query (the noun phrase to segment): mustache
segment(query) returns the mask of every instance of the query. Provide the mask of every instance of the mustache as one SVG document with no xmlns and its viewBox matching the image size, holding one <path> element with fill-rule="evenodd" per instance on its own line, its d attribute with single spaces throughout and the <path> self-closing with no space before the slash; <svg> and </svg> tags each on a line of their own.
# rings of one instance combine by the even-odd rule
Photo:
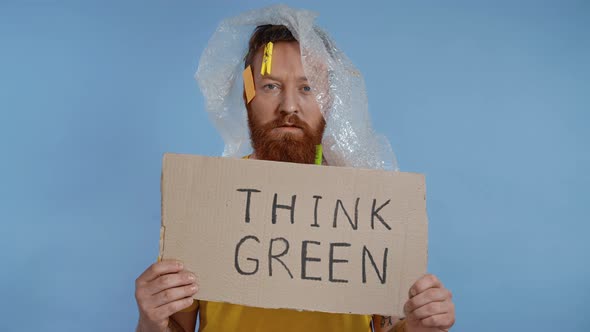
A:
<svg viewBox="0 0 590 332">
<path fill-rule="evenodd" d="M 273 120 L 263 126 L 266 130 L 271 129 L 282 127 L 294 127 L 302 129 L 305 131 L 311 131 L 311 127 L 305 122 L 299 118 L 299 116 L 291 114 Z"/>
</svg>

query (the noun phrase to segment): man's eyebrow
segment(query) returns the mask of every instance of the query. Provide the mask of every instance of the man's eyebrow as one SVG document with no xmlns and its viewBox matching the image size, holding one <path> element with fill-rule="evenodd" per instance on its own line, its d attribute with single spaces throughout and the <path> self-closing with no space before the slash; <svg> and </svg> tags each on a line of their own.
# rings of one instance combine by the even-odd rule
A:
<svg viewBox="0 0 590 332">
<path fill-rule="evenodd" d="M 281 80 L 276 77 L 269 74 L 265 74 L 267 75 L 262 75 L 262 79 L 267 79 L 276 81 L 280 81 Z"/>
<path fill-rule="evenodd" d="M 268 74 L 262 76 L 262 79 L 267 79 L 277 81 L 281 81 L 280 79 L 272 75 Z M 297 78 L 297 81 L 300 81 L 307 82 L 308 80 L 306 76 L 301 76 Z"/>
</svg>

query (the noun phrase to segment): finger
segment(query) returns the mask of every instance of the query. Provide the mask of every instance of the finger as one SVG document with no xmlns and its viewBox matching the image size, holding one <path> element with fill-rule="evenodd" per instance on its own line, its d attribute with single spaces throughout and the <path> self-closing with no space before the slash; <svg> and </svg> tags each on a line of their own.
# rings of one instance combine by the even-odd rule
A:
<svg viewBox="0 0 590 332">
<path fill-rule="evenodd" d="M 404 306 L 404 313 L 408 314 L 421 307 L 429 303 L 434 302 L 440 302 L 451 299 L 452 295 L 450 291 L 444 288 L 430 288 L 419 294 L 413 297 L 406 302 Z"/>
<path fill-rule="evenodd" d="M 181 261 L 175 260 L 164 260 L 153 264 L 147 269 L 138 277 L 137 282 L 149 282 L 155 279 L 159 276 L 165 274 L 178 272 L 183 270 L 184 267 Z"/>
<path fill-rule="evenodd" d="M 433 288 L 442 288 L 442 284 L 439 279 L 435 276 L 431 274 L 426 274 L 413 284 L 409 291 L 409 299 L 423 292 L 428 289 Z"/>
<path fill-rule="evenodd" d="M 454 315 L 452 315 L 448 313 L 444 314 L 442 314 L 431 316 L 421 320 L 420 323 L 425 327 L 434 327 L 442 329 L 448 329 L 452 327 L 454 325 L 455 321 Z"/>
<path fill-rule="evenodd" d="M 164 319 L 169 317 L 174 314 L 182 310 L 187 308 L 192 305 L 194 301 L 192 297 L 185 297 L 172 302 L 166 304 L 159 307 L 155 309 L 154 315 L 160 319 Z"/>
<path fill-rule="evenodd" d="M 161 292 L 156 294 L 153 296 L 154 300 L 154 306 L 157 307 L 176 301 L 180 299 L 194 295 L 198 290 L 198 286 L 195 284 L 191 284 L 189 285 L 166 289 Z"/>
<path fill-rule="evenodd" d="M 196 282 L 196 276 L 192 273 L 188 271 L 181 271 L 181 272 L 162 275 L 152 281 L 148 285 L 148 290 L 149 294 L 155 294 L 167 289 L 191 284 Z"/>
<path fill-rule="evenodd" d="M 431 302 L 411 312 L 409 316 L 411 316 L 416 319 L 424 319 L 428 317 L 443 314 L 449 313 L 449 302 Z"/>
</svg>

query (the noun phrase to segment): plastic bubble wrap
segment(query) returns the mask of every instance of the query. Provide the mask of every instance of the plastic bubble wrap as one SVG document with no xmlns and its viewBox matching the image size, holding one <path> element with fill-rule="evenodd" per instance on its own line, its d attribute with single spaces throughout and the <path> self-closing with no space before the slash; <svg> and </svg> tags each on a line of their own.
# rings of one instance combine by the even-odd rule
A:
<svg viewBox="0 0 590 332">
<path fill-rule="evenodd" d="M 393 170 L 398 170 L 396 159 L 392 149 L 386 137 L 375 133 L 371 126 L 364 80 L 362 76 L 349 59 L 335 44 L 325 31 L 313 23 L 318 14 L 310 11 L 294 9 L 283 5 L 275 5 L 265 8 L 246 12 L 236 17 L 223 20 L 215 31 L 201 57 L 195 77 L 198 82 L 206 101 L 206 108 L 214 124 L 221 134 L 225 144 L 223 155 L 230 157 L 241 157 L 251 152 L 246 110 L 243 99 L 243 85 L 242 72 L 244 68 L 244 58 L 248 50 L 248 41 L 257 26 L 269 24 L 286 26 L 300 43 L 301 57 L 304 70 L 326 122 L 326 128 L 322 142 L 324 155 L 328 165 Z"/>
</svg>

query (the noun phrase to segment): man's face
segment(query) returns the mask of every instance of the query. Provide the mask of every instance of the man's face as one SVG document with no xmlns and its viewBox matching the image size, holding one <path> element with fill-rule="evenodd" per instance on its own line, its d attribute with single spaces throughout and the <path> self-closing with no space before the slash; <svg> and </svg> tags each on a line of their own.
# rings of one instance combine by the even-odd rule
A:
<svg viewBox="0 0 590 332">
<path fill-rule="evenodd" d="M 247 107 L 252 146 L 258 159 L 304 163 L 313 163 L 315 158 L 315 145 L 321 144 L 325 123 L 318 104 L 305 76 L 300 56 L 299 44 L 295 42 L 278 42 L 273 45 L 272 68 L 271 74 L 260 75 L 264 47 L 257 51 L 253 59 L 252 66 L 256 96 Z"/>
</svg>

